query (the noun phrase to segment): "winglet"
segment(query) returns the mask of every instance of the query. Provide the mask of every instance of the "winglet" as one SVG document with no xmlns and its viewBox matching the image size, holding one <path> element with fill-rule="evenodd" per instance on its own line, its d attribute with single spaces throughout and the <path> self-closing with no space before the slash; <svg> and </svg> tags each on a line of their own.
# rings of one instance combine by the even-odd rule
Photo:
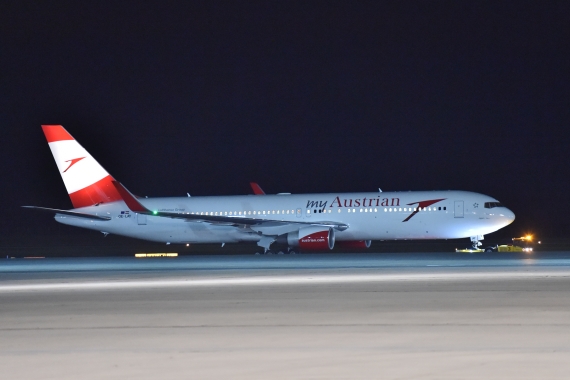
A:
<svg viewBox="0 0 570 380">
<path fill-rule="evenodd" d="M 121 183 L 117 181 L 112 181 L 113 184 L 130 210 L 134 212 L 145 213 L 151 213 L 151 211 L 149 210 L 138 201 L 135 196 L 126 189 Z"/>
<path fill-rule="evenodd" d="M 250 182 L 250 185 L 255 195 L 264 195 L 266 194 L 259 185 L 255 182 Z"/>
</svg>

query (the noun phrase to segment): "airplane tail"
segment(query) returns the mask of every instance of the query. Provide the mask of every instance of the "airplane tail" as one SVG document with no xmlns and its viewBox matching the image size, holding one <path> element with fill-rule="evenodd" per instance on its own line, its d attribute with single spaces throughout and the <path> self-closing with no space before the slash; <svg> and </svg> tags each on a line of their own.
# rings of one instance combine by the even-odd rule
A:
<svg viewBox="0 0 570 380">
<path fill-rule="evenodd" d="M 107 202 L 117 201 L 122 199 L 116 188 L 113 184 L 114 179 L 70 134 L 60 125 L 41 125 L 56 163 L 72 202 L 74 208 L 84 207 Z"/>
</svg>

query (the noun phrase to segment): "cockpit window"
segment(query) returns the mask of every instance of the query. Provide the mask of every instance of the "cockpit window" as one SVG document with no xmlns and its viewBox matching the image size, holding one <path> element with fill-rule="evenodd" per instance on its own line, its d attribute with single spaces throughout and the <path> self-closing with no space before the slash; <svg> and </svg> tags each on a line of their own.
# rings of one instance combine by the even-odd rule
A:
<svg viewBox="0 0 570 380">
<path fill-rule="evenodd" d="M 485 202 L 484 207 L 489 209 L 497 207 L 506 207 L 503 205 L 499 202 Z"/>
</svg>

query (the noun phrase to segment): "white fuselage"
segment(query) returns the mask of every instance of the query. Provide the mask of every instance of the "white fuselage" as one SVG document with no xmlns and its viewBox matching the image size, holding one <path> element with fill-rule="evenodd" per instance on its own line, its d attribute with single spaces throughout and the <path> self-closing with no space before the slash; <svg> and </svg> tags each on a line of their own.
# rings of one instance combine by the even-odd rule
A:
<svg viewBox="0 0 570 380">
<path fill-rule="evenodd" d="M 499 204 L 496 200 L 486 195 L 463 191 L 420 191 L 412 192 L 298 194 L 251 196 L 231 196 L 144 198 L 139 200 L 148 210 L 203 215 L 213 215 L 308 223 L 336 222 L 348 225 L 345 230 L 336 232 L 336 241 L 415 239 L 447 239 L 471 237 L 491 233 L 511 223 L 514 219 L 514 213 L 503 206 L 489 208 L 486 204 Z M 151 241 L 173 243 L 226 243 L 244 241 L 259 241 L 262 235 L 279 236 L 299 229 L 298 225 L 280 224 L 273 226 L 269 222 L 261 226 L 237 227 L 233 225 L 138 214 L 130 210 L 122 200 L 76 209 L 81 212 L 111 217 L 108 221 L 88 219 L 59 214 L 54 218 L 60 223 Z"/>
</svg>

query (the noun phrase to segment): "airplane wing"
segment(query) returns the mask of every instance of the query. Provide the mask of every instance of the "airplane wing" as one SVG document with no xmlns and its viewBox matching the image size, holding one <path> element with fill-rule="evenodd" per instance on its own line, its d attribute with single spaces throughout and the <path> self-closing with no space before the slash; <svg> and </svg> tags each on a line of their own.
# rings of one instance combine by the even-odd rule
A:
<svg viewBox="0 0 570 380">
<path fill-rule="evenodd" d="M 224 216 L 202 215 L 193 214 L 188 212 L 182 212 L 178 213 L 172 212 L 152 211 L 148 209 L 137 200 L 135 196 L 131 193 L 118 181 L 112 181 L 114 185 L 130 210 L 137 213 L 155 216 L 182 219 L 193 221 L 202 221 L 210 223 L 224 225 L 247 226 L 261 226 L 274 227 L 286 225 L 311 225 L 316 226 L 331 227 L 341 231 L 346 230 L 348 225 L 341 223 L 324 221 L 308 222 L 250 218 L 237 216 Z"/>
<path fill-rule="evenodd" d="M 38 210 L 46 212 L 71 216 L 76 217 L 91 219 L 101 220 L 106 221 L 111 220 L 111 217 L 105 216 L 101 216 L 85 213 L 74 211 L 57 209 L 41 207 L 37 206 L 20 206 L 25 208 Z"/>
</svg>

